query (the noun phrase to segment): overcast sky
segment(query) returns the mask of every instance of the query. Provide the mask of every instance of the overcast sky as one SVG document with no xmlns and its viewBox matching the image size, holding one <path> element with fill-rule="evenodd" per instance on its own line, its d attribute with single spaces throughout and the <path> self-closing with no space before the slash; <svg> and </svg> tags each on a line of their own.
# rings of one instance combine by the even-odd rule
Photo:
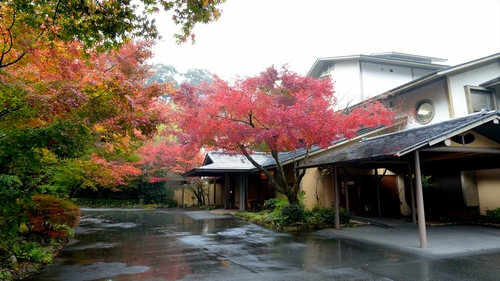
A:
<svg viewBox="0 0 500 281">
<path fill-rule="evenodd" d="M 172 65 L 182 72 L 192 68 L 206 69 L 224 79 L 231 79 L 237 76 L 254 76 L 272 65 L 279 66 L 287 63 L 290 69 L 300 74 L 307 74 L 317 58 L 327 57 L 388 52 L 399 52 L 448 59 L 440 64 L 454 65 L 500 52 L 500 0 L 466 0 L 372 1 L 352 0 L 348 1 L 332 0 L 228 0 L 221 6 L 223 12 L 219 21 L 204 25 L 199 25 L 195 28 L 196 44 L 176 45 L 171 35 L 179 30 L 164 13 L 157 21 L 164 39 L 154 47 L 155 57 L 154 62 Z"/>
</svg>

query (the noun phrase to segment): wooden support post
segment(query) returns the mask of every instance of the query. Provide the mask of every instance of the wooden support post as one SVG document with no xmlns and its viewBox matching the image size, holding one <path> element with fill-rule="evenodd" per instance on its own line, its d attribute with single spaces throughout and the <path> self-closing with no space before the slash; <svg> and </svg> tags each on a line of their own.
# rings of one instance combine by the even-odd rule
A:
<svg viewBox="0 0 500 281">
<path fill-rule="evenodd" d="M 339 205 L 339 198 L 340 200 L 337 176 L 337 168 L 334 164 L 333 166 L 333 173 L 334 195 L 334 199 L 335 219 L 335 229 L 340 229 L 340 224 Z"/>
<path fill-rule="evenodd" d="M 347 167 L 344 167 L 344 185 L 345 199 L 346 205 L 345 203 L 346 209 L 346 211 L 350 211 L 349 201 L 348 190 L 348 184 L 347 171 Z"/>
<path fill-rule="evenodd" d="M 231 208 L 230 203 L 230 193 L 229 178 L 229 174 L 227 173 L 225 173 L 224 187 L 225 191 L 225 209 L 229 209 Z"/>
<path fill-rule="evenodd" d="M 380 192 L 379 181 L 378 172 L 378 168 L 375 168 L 375 177 L 376 183 L 377 195 L 378 213 L 379 218 L 381 215 L 381 209 Z"/>
<path fill-rule="evenodd" d="M 421 178 L 421 172 L 420 167 L 419 154 L 416 150 L 414 154 L 415 155 L 414 159 L 415 163 L 415 174 L 416 192 L 416 196 L 418 215 L 418 223 L 420 242 L 420 248 L 427 248 L 426 226 L 425 223 L 425 213 L 424 209 L 423 192 Z"/>
<path fill-rule="evenodd" d="M 213 201 L 215 206 L 217 206 L 216 190 L 217 186 L 216 184 L 216 180 L 214 177 L 213 182 L 213 190 L 214 188 L 213 197 Z"/>
<path fill-rule="evenodd" d="M 239 184 L 240 188 L 239 197 L 239 211 L 242 212 L 247 211 L 247 204 L 248 200 L 247 196 L 248 190 L 248 185 L 247 174 L 245 173 L 239 173 L 239 180 L 240 178 Z"/>
</svg>

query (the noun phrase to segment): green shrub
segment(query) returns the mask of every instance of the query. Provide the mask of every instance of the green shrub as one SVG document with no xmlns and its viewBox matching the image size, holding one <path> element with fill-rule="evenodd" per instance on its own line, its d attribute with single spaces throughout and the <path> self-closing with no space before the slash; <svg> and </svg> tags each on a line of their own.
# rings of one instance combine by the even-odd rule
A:
<svg viewBox="0 0 500 281">
<path fill-rule="evenodd" d="M 12 249 L 17 259 L 20 259 L 40 263 L 48 263 L 52 261 L 52 255 L 48 251 L 43 248 L 39 246 L 34 242 L 24 242 L 24 241 L 20 243 L 16 243 L 12 244 Z"/>
<path fill-rule="evenodd" d="M 305 212 L 303 208 L 301 206 L 294 204 L 288 204 L 284 206 L 283 206 L 281 210 L 281 212 L 285 220 L 285 225 L 290 224 L 296 222 L 301 222 L 303 221 L 305 216 Z"/>
<path fill-rule="evenodd" d="M 0 270 L 0 280 L 7 280 L 9 277 L 10 279 L 12 275 L 10 271 L 5 270 L 4 272 L 4 270 Z"/>
<path fill-rule="evenodd" d="M 330 225 L 336 224 L 335 223 L 335 211 L 334 207 L 315 207 L 312 211 L 313 216 L 316 215 L 320 217 L 321 224 Z M 340 224 L 345 225 L 349 225 L 350 221 L 351 213 L 340 207 L 339 210 L 339 214 Z"/>
<path fill-rule="evenodd" d="M 278 213 L 282 213 L 281 212 L 282 207 L 288 204 L 289 204 L 288 199 L 285 197 L 281 198 L 272 198 L 265 201 L 265 209 L 268 210 Z"/>
<path fill-rule="evenodd" d="M 49 195 L 36 195 L 32 197 L 33 203 L 26 209 L 25 214 L 27 217 L 26 225 L 32 233 L 33 232 L 48 236 L 52 239 L 62 237 L 70 236 L 72 233 L 70 228 L 77 226 L 80 215 L 80 210 L 76 205 L 69 201 Z"/>
<path fill-rule="evenodd" d="M 490 210 L 488 209 L 483 217 L 483 219 L 485 222 L 492 223 L 500 223 L 500 208 Z"/>
<path fill-rule="evenodd" d="M 164 204 L 165 204 L 171 207 L 175 207 L 179 204 L 178 203 L 177 201 L 173 199 L 175 194 L 174 189 L 170 187 L 167 185 L 165 188 L 165 199 Z"/>
<path fill-rule="evenodd" d="M 264 204 L 266 210 L 268 210 L 273 211 L 276 207 L 278 199 L 276 198 L 271 198 L 267 200 L 266 200 Z"/>
<path fill-rule="evenodd" d="M 314 207 L 312 211 L 313 214 L 317 214 L 321 219 L 322 223 L 327 225 L 331 225 L 335 224 L 335 209 L 332 207 Z"/>
<path fill-rule="evenodd" d="M 5 241 L 12 239 L 18 236 L 18 231 L 19 227 L 25 220 L 24 216 L 22 216 L 22 211 L 24 204 L 30 201 L 31 197 L 26 193 L 21 191 L 22 182 L 15 176 L 0 174 L 0 245 Z"/>
<path fill-rule="evenodd" d="M 340 224 L 347 225 L 351 225 L 350 219 L 352 214 L 348 211 L 347 211 L 341 207 L 339 209 L 339 214 Z"/>
<path fill-rule="evenodd" d="M 276 227 L 280 228 L 291 224 L 295 222 L 303 222 L 310 225 L 319 226 L 330 226 L 335 224 L 335 211 L 333 207 L 317 207 L 310 211 L 306 211 L 299 205 L 288 204 L 280 208 L 281 212 L 267 210 L 259 212 L 237 212 L 235 216 L 254 223 L 271 227 Z M 339 207 L 339 212 L 340 224 L 347 226 L 352 226 L 350 219 L 351 213 Z"/>
</svg>

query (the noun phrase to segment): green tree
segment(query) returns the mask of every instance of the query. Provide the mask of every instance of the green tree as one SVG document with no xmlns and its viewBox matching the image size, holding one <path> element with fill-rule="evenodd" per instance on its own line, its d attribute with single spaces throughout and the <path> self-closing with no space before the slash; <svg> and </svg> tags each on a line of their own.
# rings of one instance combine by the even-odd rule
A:
<svg viewBox="0 0 500 281">
<path fill-rule="evenodd" d="M 153 66 L 153 73 L 147 81 L 147 85 L 155 82 L 158 83 L 171 83 L 175 88 L 179 88 L 179 85 L 184 82 L 195 85 L 199 85 L 203 82 L 213 82 L 213 75 L 208 70 L 202 69 L 189 69 L 186 73 L 182 73 L 178 72 L 176 68 L 172 66 L 168 65 L 161 64 L 157 64 Z"/>
<path fill-rule="evenodd" d="M 181 75 L 177 70 L 175 67 L 169 65 L 159 64 L 155 64 L 153 67 L 153 72 L 152 74 L 148 79 L 146 83 L 148 84 L 155 83 L 170 83 L 175 87 L 173 88 L 178 88 L 179 84 L 176 78 L 177 76 L 181 76 Z"/>
<path fill-rule="evenodd" d="M 171 13 L 171 19 L 175 24 L 180 26 L 180 32 L 174 35 L 178 43 L 186 42 L 190 37 L 194 44 L 193 28 L 198 23 L 207 23 L 217 20 L 222 12 L 218 6 L 226 0 L 140 0 L 136 1 L 124 0 L 36 0 L 32 1 L 20 0 L 12 0 L 0 2 L 0 68 L 14 64 L 21 59 L 34 48 L 39 48 L 44 44 L 50 44 L 57 41 L 71 42 L 75 40 L 82 42 L 86 48 L 101 50 L 107 50 L 120 46 L 133 38 L 139 38 L 156 40 L 160 38 L 155 21 L 151 16 L 162 11 Z"/>
<path fill-rule="evenodd" d="M 202 69 L 190 69 L 183 75 L 187 78 L 185 82 L 195 85 L 199 85 L 203 82 L 207 82 L 209 83 L 213 81 L 213 76 L 209 71 Z"/>
<path fill-rule="evenodd" d="M 4 70 L 0 87 L 0 138 L 0 209 L 4 218 L 0 222 L 4 237 L 14 237 L 23 218 L 22 209 L 34 194 L 47 193 L 63 197 L 71 197 L 80 188 L 106 188 L 116 190 L 141 173 L 134 165 L 138 159 L 134 152 L 141 143 L 156 134 L 157 127 L 164 122 L 163 111 L 164 104 L 158 97 L 171 90 L 168 86 L 155 84 L 145 86 L 145 81 L 149 74 L 149 66 L 145 63 L 151 57 L 150 42 L 128 42 L 116 51 L 102 53 L 92 52 L 85 54 L 80 43 L 62 43 L 32 52 L 30 56 Z"/>
</svg>

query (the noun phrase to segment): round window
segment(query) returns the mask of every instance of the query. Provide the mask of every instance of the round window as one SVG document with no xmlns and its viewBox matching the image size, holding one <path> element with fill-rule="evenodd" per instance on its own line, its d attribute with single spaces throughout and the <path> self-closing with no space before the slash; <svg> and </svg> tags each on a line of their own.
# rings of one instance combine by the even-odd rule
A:
<svg viewBox="0 0 500 281">
<path fill-rule="evenodd" d="M 419 102 L 416 107 L 416 121 L 421 124 L 425 124 L 429 122 L 433 119 L 435 110 L 433 104 L 429 101 L 428 100 L 424 100 L 424 101 Z"/>
</svg>

